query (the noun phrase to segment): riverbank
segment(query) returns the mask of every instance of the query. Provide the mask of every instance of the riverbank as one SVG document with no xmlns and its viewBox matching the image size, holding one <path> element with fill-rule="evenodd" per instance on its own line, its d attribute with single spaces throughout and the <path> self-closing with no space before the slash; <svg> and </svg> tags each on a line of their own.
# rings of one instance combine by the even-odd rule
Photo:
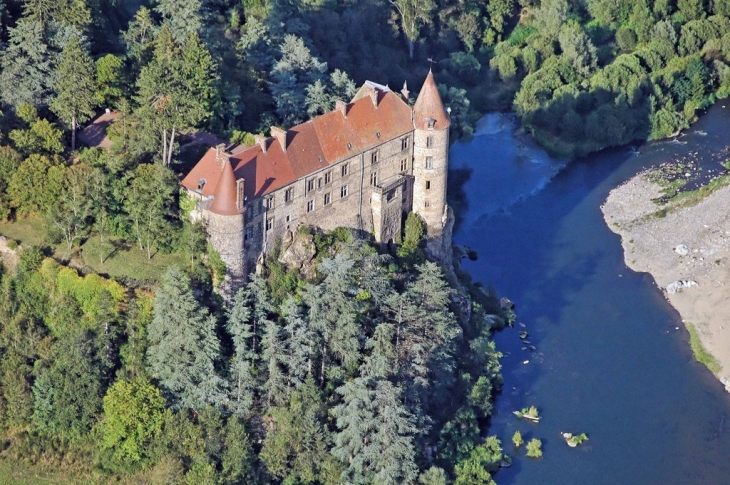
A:
<svg viewBox="0 0 730 485">
<path fill-rule="evenodd" d="M 626 265 L 635 271 L 650 273 L 673 307 L 678 311 L 690 334 L 696 334 L 702 347 L 710 354 L 703 357 L 695 339 L 693 346 L 696 355 L 727 385 L 730 381 L 730 314 L 730 287 L 726 286 L 730 279 L 730 186 L 721 187 L 691 205 L 677 201 L 658 205 L 652 200 L 663 196 L 663 187 L 656 182 L 649 172 L 642 172 L 612 191 L 601 208 L 608 227 L 621 236 Z M 672 286 L 680 287 L 676 292 Z"/>
</svg>

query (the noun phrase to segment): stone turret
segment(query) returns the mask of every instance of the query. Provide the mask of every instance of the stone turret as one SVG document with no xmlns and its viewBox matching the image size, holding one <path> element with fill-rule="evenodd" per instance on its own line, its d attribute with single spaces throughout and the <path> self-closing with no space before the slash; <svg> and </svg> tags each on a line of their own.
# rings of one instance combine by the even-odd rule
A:
<svg viewBox="0 0 730 485">
<path fill-rule="evenodd" d="M 243 179 L 236 180 L 233 168 L 228 158 L 224 156 L 218 156 L 217 163 L 222 163 L 222 171 L 218 181 L 216 193 L 208 208 L 207 229 L 210 243 L 219 254 L 226 265 L 226 276 L 221 289 L 224 298 L 230 298 L 244 282 L 246 271 L 244 260 L 244 212 Z"/>
<path fill-rule="evenodd" d="M 413 172 L 414 177 L 413 198 L 413 211 L 421 217 L 426 226 L 426 234 L 429 240 L 441 239 L 447 222 L 446 188 L 447 184 L 450 118 L 443 105 L 433 74 L 429 71 L 413 109 L 414 139 L 414 149 Z"/>
</svg>

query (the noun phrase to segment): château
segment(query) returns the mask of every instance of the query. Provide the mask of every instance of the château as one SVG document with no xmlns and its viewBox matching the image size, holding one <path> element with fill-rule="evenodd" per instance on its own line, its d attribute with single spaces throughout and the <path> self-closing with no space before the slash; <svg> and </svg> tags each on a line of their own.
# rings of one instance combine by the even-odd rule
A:
<svg viewBox="0 0 730 485">
<path fill-rule="evenodd" d="M 379 244 L 399 242 L 405 216 L 412 210 L 424 221 L 427 239 L 433 247 L 444 247 L 444 238 L 450 239 L 449 212 L 446 202 L 450 119 L 438 91 L 433 75 L 430 70 L 414 105 L 410 107 L 406 85 L 399 94 L 384 86 L 367 80 L 349 103 L 337 101 L 335 109 L 287 130 L 271 126 L 271 138 L 256 136 L 254 146 L 215 147 L 208 150 L 181 183 L 196 204 L 191 216 L 204 222 L 211 243 L 227 266 L 227 285 L 237 286 L 254 268 L 260 257 L 271 253 L 278 240 L 291 240 L 300 224 L 328 230 L 343 226 L 370 235 Z"/>
</svg>

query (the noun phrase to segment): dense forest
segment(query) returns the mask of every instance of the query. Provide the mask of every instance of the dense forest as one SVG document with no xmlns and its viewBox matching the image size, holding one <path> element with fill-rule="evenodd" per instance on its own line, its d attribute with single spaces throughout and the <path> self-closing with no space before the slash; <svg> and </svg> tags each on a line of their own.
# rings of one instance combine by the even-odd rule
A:
<svg viewBox="0 0 730 485">
<path fill-rule="evenodd" d="M 425 261 L 418 243 L 418 223 L 396 256 L 381 253 L 343 229 L 329 234 L 300 232 L 316 244 L 316 263 L 307 279 L 272 258 L 262 276 L 254 276 L 227 306 L 188 270 L 170 268 L 154 291 L 130 289 L 95 274 L 83 276 L 31 247 L 22 250 L 14 274 L 5 272 L 0 279 L 0 426 L 4 436 L 0 458 L 18 463 L 43 464 L 68 473 L 77 482 L 148 484 L 361 483 L 488 484 L 504 458 L 498 440 L 484 437 L 483 429 L 491 412 L 491 398 L 501 385 L 498 354 L 488 336 L 505 321 L 500 316 L 487 317 L 486 311 L 501 312 L 495 299 L 480 291 L 483 307 L 450 288 L 437 264 Z"/>
</svg>

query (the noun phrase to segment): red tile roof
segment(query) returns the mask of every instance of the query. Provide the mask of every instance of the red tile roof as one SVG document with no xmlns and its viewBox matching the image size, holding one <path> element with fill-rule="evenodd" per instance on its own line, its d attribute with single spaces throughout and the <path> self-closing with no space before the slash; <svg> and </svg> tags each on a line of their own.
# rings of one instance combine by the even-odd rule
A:
<svg viewBox="0 0 730 485">
<path fill-rule="evenodd" d="M 215 196 L 208 209 L 214 213 L 222 215 L 235 215 L 244 212 L 238 209 L 236 178 L 231 164 L 227 157 L 223 156 L 218 161 L 221 165 L 221 173 L 216 188 Z M 244 181 L 244 192 L 245 190 L 245 179 Z"/>
<path fill-rule="evenodd" d="M 357 97 L 346 106 L 346 115 L 336 109 L 290 129 L 286 133 L 286 152 L 278 139 L 271 137 L 265 140 L 266 151 L 258 144 L 251 147 L 236 147 L 229 153 L 234 179 L 245 179 L 244 192 L 248 201 L 263 196 L 321 169 L 385 142 L 411 132 L 414 126 L 412 110 L 399 95 L 382 86 L 369 83 L 364 88 L 376 90 L 377 107 L 370 96 Z M 235 208 L 235 181 L 231 184 L 230 175 L 222 170 L 224 166 L 223 162 L 216 158 L 216 149 L 210 149 L 183 180 L 181 185 L 204 196 L 214 196 L 214 201 L 209 208 L 212 212 L 222 214 Z M 438 120 L 448 120 L 440 99 L 434 100 L 433 93 L 426 93 L 424 108 L 428 113 L 440 106 L 440 113 L 431 114 Z M 428 82 L 433 80 L 430 73 L 422 92 L 429 89 Z M 201 180 L 206 180 L 201 190 L 197 190 Z M 437 130 L 445 126 L 437 121 Z"/>
<path fill-rule="evenodd" d="M 449 116 L 445 110 L 435 81 L 432 72 L 429 72 L 419 94 L 413 109 L 414 115 L 414 125 L 416 129 L 424 130 L 428 129 L 428 120 L 430 119 L 434 121 L 433 129 L 440 130 L 450 127 L 450 121 Z"/>
</svg>

